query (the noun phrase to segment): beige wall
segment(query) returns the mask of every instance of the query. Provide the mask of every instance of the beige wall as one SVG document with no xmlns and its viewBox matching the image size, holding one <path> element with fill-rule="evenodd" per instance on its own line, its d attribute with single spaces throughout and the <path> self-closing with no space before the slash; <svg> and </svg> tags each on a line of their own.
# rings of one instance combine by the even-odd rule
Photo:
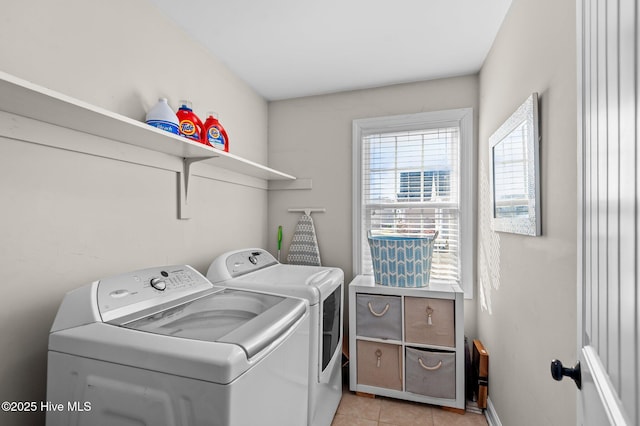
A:
<svg viewBox="0 0 640 426">
<path fill-rule="evenodd" d="M 308 207 L 319 207 L 327 209 L 326 213 L 313 213 L 323 264 L 343 268 L 347 284 L 353 278 L 352 253 L 352 121 L 356 119 L 469 107 L 474 108 L 474 126 L 477 130 L 478 92 L 478 77 L 468 76 L 318 96 L 279 101 L 269 103 L 269 153 L 270 165 L 275 168 L 284 167 L 295 176 L 312 179 L 313 186 L 312 190 L 269 191 L 269 249 L 275 252 L 277 226 L 282 224 L 284 232 L 282 255 L 285 259 L 299 213 L 288 213 L 287 208 Z M 468 336 L 475 336 L 475 305 L 468 302 L 465 311 L 472 320 L 465 323 Z"/>
<path fill-rule="evenodd" d="M 465 305 L 467 335 L 481 338 L 491 353 L 490 397 L 504 425 L 575 424 L 574 388 L 570 382 L 554 383 L 548 376 L 550 358 L 575 359 L 575 194 L 576 188 L 575 21 L 573 0 L 515 0 L 479 77 L 470 76 L 275 102 L 268 104 L 229 71 L 144 2 L 67 0 L 56 2 L 26 1 L 6 3 L 0 18 L 0 70 L 139 120 L 160 95 L 174 103 L 189 97 L 200 115 L 210 109 L 218 110 L 231 138 L 231 152 L 270 166 L 313 181 L 313 190 L 268 192 L 262 190 L 195 177 L 193 204 L 192 220 L 176 220 L 176 173 L 0 138 L 0 224 L 0 264 L 5 276 L 0 301 L 0 395 L 3 400 L 45 400 L 47 333 L 64 292 L 101 276 L 155 264 L 189 263 L 204 272 L 210 259 L 225 249 L 262 245 L 275 253 L 277 225 L 284 225 L 284 256 L 298 216 L 285 211 L 292 207 L 325 207 L 328 212 L 314 215 L 324 264 L 343 268 L 348 282 L 352 277 L 351 240 L 351 125 L 352 119 L 465 107 L 475 108 L 474 124 L 479 136 L 478 187 L 479 208 L 478 279 L 487 290 Z M 487 138 L 533 90 L 540 93 L 543 237 L 535 238 L 493 233 L 481 222 L 486 218 Z M 2 425 L 40 423 L 41 416 L 0 414 Z"/>
<path fill-rule="evenodd" d="M 479 303 L 484 306 L 478 309 L 478 333 L 490 353 L 490 398 L 502 423 L 506 425 L 575 425 L 575 387 L 571 381 L 555 382 L 550 378 L 549 365 L 553 357 L 573 363 L 576 357 L 576 226 L 577 209 L 576 188 L 577 177 L 575 0 L 514 0 L 480 74 L 479 168 L 479 207 L 478 278 L 483 291 Z M 492 232 L 488 220 L 488 138 L 532 92 L 538 92 L 540 99 L 540 149 L 542 209 L 542 237 L 531 237 Z"/>
<path fill-rule="evenodd" d="M 204 273 L 214 256 L 236 247 L 266 246 L 267 191 L 198 177 L 192 180 L 192 219 L 184 221 L 177 220 L 177 176 L 175 172 L 56 149 L 0 137 L 0 268 L 3 272 L 0 302 L 0 401 L 45 401 L 47 336 L 58 306 L 66 291 L 98 278 L 133 269 L 164 264 L 189 263 Z M 180 98 L 191 99 L 201 116 L 210 108 L 218 110 L 231 138 L 231 151 L 252 160 L 267 163 L 267 102 L 143 1 L 27 1 L 5 2 L 0 19 L 0 70 L 141 121 L 158 96 L 167 96 L 174 107 Z M 43 414 L 13 414 L 0 412 L 1 425 L 43 424 Z M 53 128 L 51 138 L 94 138 L 72 133 L 54 136 Z"/>
</svg>

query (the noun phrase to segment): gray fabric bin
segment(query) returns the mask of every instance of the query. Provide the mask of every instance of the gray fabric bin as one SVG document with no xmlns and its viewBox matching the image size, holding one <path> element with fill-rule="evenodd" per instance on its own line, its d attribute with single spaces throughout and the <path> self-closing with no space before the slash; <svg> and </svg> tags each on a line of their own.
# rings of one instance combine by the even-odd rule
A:
<svg viewBox="0 0 640 426">
<path fill-rule="evenodd" d="M 449 352 L 430 351 L 406 347 L 406 391 L 432 397 L 455 399 L 455 353 Z"/>
<path fill-rule="evenodd" d="M 362 336 L 385 339 L 402 340 L 401 296 L 386 296 L 363 294 L 356 295 L 356 332 L 358 336 Z"/>
</svg>

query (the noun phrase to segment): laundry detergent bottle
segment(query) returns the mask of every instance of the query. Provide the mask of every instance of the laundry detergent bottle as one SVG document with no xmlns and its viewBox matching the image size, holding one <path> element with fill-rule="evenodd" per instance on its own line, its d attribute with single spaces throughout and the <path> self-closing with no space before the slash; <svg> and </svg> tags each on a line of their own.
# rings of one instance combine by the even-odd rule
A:
<svg viewBox="0 0 640 426">
<path fill-rule="evenodd" d="M 158 102 L 150 109 L 146 115 L 146 123 L 152 126 L 174 134 L 180 135 L 178 118 L 169 105 L 166 98 L 159 98 Z"/>
<path fill-rule="evenodd" d="M 226 131 L 215 116 L 215 112 L 208 112 L 204 125 L 204 132 L 206 143 L 213 147 L 229 153 L 229 140 Z"/>
<path fill-rule="evenodd" d="M 180 134 L 183 136 L 198 142 L 206 144 L 206 142 L 203 138 L 203 124 L 201 121 L 193 111 L 191 102 L 186 100 L 180 100 L 180 106 L 176 114 L 179 121 L 179 126 Z"/>
</svg>

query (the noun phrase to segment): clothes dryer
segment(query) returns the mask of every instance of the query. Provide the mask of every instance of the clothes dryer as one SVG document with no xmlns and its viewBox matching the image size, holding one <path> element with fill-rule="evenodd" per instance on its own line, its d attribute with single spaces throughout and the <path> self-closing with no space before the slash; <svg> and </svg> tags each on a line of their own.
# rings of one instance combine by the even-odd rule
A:
<svg viewBox="0 0 640 426">
<path fill-rule="evenodd" d="M 171 266 L 141 270 L 94 282 L 68 293 L 61 304 L 49 337 L 47 388 L 47 400 L 59 410 L 47 412 L 47 425 L 209 425 L 213 426 L 284 425 L 299 426 L 307 421 L 309 303 L 303 299 L 213 286 L 205 277 L 189 266 Z"/>
<path fill-rule="evenodd" d="M 342 395 L 342 371 L 341 367 L 343 319 L 342 310 L 344 274 L 340 268 L 292 265 L 281 264 L 269 253 L 263 249 L 250 248 L 222 254 L 213 261 L 207 273 L 207 278 L 215 284 L 229 288 L 252 290 L 303 298 L 308 300 L 310 306 L 309 341 L 310 348 L 309 359 L 308 426 L 327 426 L 331 424 Z"/>
</svg>

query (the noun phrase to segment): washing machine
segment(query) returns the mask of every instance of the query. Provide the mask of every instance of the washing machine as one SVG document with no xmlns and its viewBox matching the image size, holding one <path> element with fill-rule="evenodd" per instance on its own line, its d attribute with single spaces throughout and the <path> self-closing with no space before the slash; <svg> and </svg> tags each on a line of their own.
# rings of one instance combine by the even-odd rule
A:
<svg viewBox="0 0 640 426">
<path fill-rule="evenodd" d="M 331 424 L 342 395 L 342 372 L 341 368 L 342 346 L 342 311 L 344 272 L 339 268 L 292 265 L 281 264 L 266 250 L 252 248 L 228 252 L 217 257 L 211 264 L 206 276 L 212 283 L 229 288 L 263 291 L 306 299 L 310 304 L 309 343 L 309 389 L 308 420 L 306 424 L 312 426 L 327 426 Z"/>
<path fill-rule="evenodd" d="M 49 335 L 47 386 L 47 425 L 202 425 L 221 426 L 284 425 L 299 426 L 307 421 L 309 347 L 308 342 L 309 314 L 308 302 L 304 299 L 258 292 L 216 287 L 190 266 L 179 265 L 146 269 L 97 281 L 70 292 L 63 299 Z"/>
</svg>

